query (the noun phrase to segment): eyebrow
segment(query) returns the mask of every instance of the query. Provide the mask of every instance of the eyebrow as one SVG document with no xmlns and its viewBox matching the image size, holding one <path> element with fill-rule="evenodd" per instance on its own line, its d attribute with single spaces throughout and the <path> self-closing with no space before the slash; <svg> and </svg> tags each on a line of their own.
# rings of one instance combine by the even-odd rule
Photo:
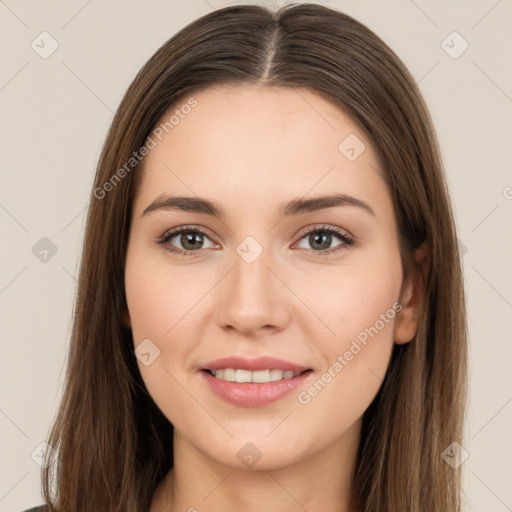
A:
<svg viewBox="0 0 512 512">
<path fill-rule="evenodd" d="M 363 201 L 347 194 L 334 194 L 321 196 L 309 199 L 296 199 L 280 206 L 280 213 L 282 217 L 294 216 L 317 211 L 330 208 L 345 206 L 351 206 L 360 208 L 375 216 L 375 213 L 369 205 Z M 142 216 L 161 209 L 168 210 L 178 210 L 214 216 L 220 219 L 226 219 L 226 212 L 216 203 L 200 197 L 188 197 L 160 195 L 143 211 Z"/>
</svg>

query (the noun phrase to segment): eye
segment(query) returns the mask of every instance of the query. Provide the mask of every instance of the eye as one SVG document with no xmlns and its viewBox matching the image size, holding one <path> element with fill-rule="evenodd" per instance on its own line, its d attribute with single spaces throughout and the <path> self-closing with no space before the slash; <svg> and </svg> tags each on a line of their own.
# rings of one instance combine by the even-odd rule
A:
<svg viewBox="0 0 512 512">
<path fill-rule="evenodd" d="M 325 254 L 333 253 L 347 248 L 355 243 L 355 239 L 339 228 L 337 228 L 332 226 L 310 227 L 302 236 L 299 242 L 299 247 L 306 248 L 301 242 L 303 241 L 311 246 L 313 251 Z M 333 236 L 342 242 L 335 247 L 330 249 L 330 247 L 333 241 Z"/>
<path fill-rule="evenodd" d="M 192 256 L 200 250 L 219 246 L 213 243 L 205 231 L 199 228 L 190 226 L 182 226 L 166 233 L 156 242 L 160 245 L 165 247 L 168 251 L 186 256 Z M 315 227 L 315 226 L 308 229 L 301 237 L 299 243 L 299 248 L 305 248 L 304 243 L 309 244 L 314 252 L 321 253 L 322 255 L 329 254 L 345 249 L 355 243 L 355 239 L 339 228 L 329 226 Z M 333 248 L 330 247 L 333 241 L 333 237 L 339 239 L 341 243 Z M 205 247 L 205 240 L 209 241 L 210 245 Z"/>
<path fill-rule="evenodd" d="M 215 246 L 204 231 L 195 227 L 184 226 L 170 231 L 163 235 L 163 237 L 157 241 L 158 244 L 166 247 L 171 252 L 172 252 L 184 255 L 193 255 L 194 252 L 199 252 L 200 249 L 209 248 Z M 205 239 L 210 241 L 211 245 L 206 247 L 203 246 Z M 175 244 L 181 245 L 181 248 L 176 246 Z"/>
</svg>

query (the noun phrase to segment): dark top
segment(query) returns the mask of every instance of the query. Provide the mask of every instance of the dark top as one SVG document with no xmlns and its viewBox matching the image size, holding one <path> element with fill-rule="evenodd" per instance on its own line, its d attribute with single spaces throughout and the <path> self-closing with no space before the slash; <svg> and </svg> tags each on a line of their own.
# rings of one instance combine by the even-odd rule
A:
<svg viewBox="0 0 512 512">
<path fill-rule="evenodd" d="M 44 506 L 37 506 L 39 507 L 34 507 L 26 510 L 22 512 L 44 512 Z"/>
</svg>

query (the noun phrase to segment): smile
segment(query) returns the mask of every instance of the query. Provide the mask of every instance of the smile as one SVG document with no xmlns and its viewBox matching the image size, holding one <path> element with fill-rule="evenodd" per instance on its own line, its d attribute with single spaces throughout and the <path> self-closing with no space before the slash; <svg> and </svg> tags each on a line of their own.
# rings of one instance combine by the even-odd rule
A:
<svg viewBox="0 0 512 512">
<path fill-rule="evenodd" d="M 314 372 L 310 369 L 297 371 L 277 369 L 252 371 L 241 369 L 226 368 L 224 369 L 210 370 L 204 369 L 200 373 L 210 390 L 221 399 L 235 405 L 245 407 L 261 407 L 277 401 L 293 393 L 299 387 L 305 385 L 305 381 L 309 380 Z M 225 380 L 227 371 L 227 377 L 241 380 Z"/>
<path fill-rule="evenodd" d="M 205 370 L 216 378 L 224 381 L 242 383 L 265 383 L 289 379 L 300 375 L 303 371 L 296 371 L 277 369 L 271 369 L 252 371 L 243 369 L 225 368 L 225 369 L 209 370 Z"/>
</svg>

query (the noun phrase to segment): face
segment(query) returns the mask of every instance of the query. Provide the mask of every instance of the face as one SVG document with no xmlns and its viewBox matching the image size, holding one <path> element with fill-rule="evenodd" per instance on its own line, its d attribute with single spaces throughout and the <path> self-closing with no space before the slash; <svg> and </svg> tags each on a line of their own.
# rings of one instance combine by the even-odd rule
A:
<svg viewBox="0 0 512 512">
<path fill-rule="evenodd" d="M 365 133 L 337 107 L 311 91 L 218 86 L 194 94 L 195 108 L 180 110 L 179 121 L 162 133 L 144 161 L 142 179 L 134 201 L 125 277 L 128 312 L 142 378 L 155 402 L 185 442 L 214 461 L 236 467 L 248 466 L 247 455 L 260 458 L 257 469 L 284 467 L 326 449 L 357 426 L 379 389 L 389 363 L 393 344 L 411 341 L 416 327 L 409 283 L 404 282 L 392 201 L 382 178 L 377 154 Z M 166 122 L 180 105 L 176 105 L 161 120 Z M 231 356 L 241 359 L 214 362 Z"/>
</svg>

